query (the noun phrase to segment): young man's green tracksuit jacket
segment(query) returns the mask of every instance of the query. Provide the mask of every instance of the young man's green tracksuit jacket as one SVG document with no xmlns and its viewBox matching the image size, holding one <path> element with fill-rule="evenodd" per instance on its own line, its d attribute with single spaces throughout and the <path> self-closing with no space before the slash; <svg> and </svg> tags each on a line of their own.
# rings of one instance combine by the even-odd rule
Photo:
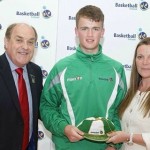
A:
<svg viewBox="0 0 150 150">
<path fill-rule="evenodd" d="M 118 62 L 110 58 L 102 53 L 102 48 L 99 44 L 99 50 L 97 54 L 87 54 L 83 53 L 79 46 L 76 51 L 76 53 L 61 60 L 53 67 L 49 74 L 45 83 L 41 98 L 40 111 L 42 120 L 45 126 L 52 134 L 52 138 L 57 150 L 104 150 L 108 145 L 104 142 L 95 142 L 84 139 L 78 142 L 70 142 L 64 134 L 64 128 L 70 124 L 76 126 L 83 120 L 88 117 L 105 117 L 110 119 L 115 125 L 116 130 L 120 130 L 120 124 L 117 112 L 117 108 L 120 103 L 124 97 L 126 92 L 126 79 L 124 69 L 122 65 Z"/>
</svg>

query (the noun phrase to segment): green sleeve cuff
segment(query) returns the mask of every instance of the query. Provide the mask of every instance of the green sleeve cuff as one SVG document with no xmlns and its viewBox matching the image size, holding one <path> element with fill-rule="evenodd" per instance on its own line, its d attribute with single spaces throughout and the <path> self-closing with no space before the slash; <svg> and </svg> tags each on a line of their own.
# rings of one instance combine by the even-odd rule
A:
<svg viewBox="0 0 150 150">
<path fill-rule="evenodd" d="M 59 123 L 59 125 L 58 129 L 61 130 L 58 132 L 62 134 L 60 135 L 65 135 L 64 131 L 65 127 L 69 124 L 67 122 L 63 121 Z"/>
</svg>

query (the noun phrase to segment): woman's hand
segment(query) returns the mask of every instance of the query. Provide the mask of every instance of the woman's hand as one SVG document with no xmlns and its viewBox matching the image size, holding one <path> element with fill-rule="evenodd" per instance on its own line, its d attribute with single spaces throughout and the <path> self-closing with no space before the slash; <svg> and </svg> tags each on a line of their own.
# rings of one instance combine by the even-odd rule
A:
<svg viewBox="0 0 150 150">
<path fill-rule="evenodd" d="M 107 134 L 109 138 L 106 143 L 111 143 L 111 142 L 115 144 L 124 142 L 128 142 L 130 137 L 130 134 L 123 131 L 117 131 L 115 132 L 114 132 Z"/>
</svg>

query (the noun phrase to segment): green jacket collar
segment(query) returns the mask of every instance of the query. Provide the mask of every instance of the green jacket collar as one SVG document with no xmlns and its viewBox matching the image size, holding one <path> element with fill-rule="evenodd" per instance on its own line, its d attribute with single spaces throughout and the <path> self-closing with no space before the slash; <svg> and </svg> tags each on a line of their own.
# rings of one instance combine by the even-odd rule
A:
<svg viewBox="0 0 150 150">
<path fill-rule="evenodd" d="M 79 44 L 78 48 L 77 46 L 76 52 L 77 56 L 81 58 L 82 59 L 86 59 L 87 60 L 88 59 L 94 61 L 98 60 L 98 58 L 99 60 L 102 53 L 102 47 L 99 43 L 99 49 L 97 53 L 95 54 L 88 54 L 84 53 Z"/>
</svg>

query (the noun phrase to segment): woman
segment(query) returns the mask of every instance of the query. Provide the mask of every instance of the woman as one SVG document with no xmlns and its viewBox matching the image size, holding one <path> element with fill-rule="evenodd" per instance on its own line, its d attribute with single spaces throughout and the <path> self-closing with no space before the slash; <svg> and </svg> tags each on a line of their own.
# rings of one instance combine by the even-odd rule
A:
<svg viewBox="0 0 150 150">
<path fill-rule="evenodd" d="M 132 68 L 130 80 L 130 85 L 127 94 L 125 98 L 122 102 L 119 108 L 119 113 L 121 120 L 122 130 L 124 131 L 119 131 L 111 133 L 108 136 L 111 138 L 106 142 L 111 142 L 115 144 L 118 143 L 123 143 L 121 150 L 150 150 L 150 37 L 149 37 L 140 41 L 137 46 L 135 51 Z"/>
</svg>

